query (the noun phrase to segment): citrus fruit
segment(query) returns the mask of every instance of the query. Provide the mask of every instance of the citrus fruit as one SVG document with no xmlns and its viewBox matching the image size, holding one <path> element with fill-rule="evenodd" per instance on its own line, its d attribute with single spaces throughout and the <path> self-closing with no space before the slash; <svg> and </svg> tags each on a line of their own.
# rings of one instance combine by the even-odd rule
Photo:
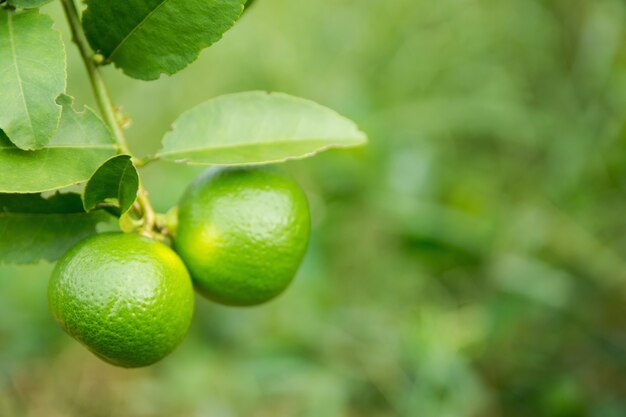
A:
<svg viewBox="0 0 626 417">
<path fill-rule="evenodd" d="M 197 290 L 211 300 L 228 305 L 244 306 L 262 303 L 278 295 L 290 284 L 305 254 L 310 232 L 310 217 L 307 199 L 300 187 L 291 179 L 271 170 L 258 168 L 227 168 L 209 170 L 191 185 L 179 204 L 179 220 L 175 248 L 189 269 Z"/>
<path fill-rule="evenodd" d="M 164 244 L 137 234 L 105 233 L 88 238 L 76 244 L 59 261 L 52 274 L 48 290 L 49 307 L 55 319 L 66 332 L 84 345 L 97 356 L 114 365 L 130 368 L 151 365 L 166 356 L 182 341 L 190 325 L 194 307 L 193 288 L 187 269 L 176 253 Z"/>
</svg>

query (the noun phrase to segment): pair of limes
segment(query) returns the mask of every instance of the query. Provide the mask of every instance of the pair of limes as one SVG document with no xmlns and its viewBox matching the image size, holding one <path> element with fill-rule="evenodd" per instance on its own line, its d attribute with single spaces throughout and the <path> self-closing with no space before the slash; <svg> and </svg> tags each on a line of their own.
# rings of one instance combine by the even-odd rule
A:
<svg viewBox="0 0 626 417">
<path fill-rule="evenodd" d="M 194 307 L 193 287 L 209 299 L 223 304 L 245 306 L 262 303 L 280 294 L 291 282 L 301 262 L 307 247 L 310 229 L 310 216 L 307 200 L 299 186 L 287 177 L 266 169 L 212 169 L 193 183 L 179 204 L 178 227 L 174 241 L 174 250 L 165 244 L 134 233 L 104 233 L 81 241 L 68 251 L 58 263 L 51 277 L 48 294 L 50 308 L 55 318 L 64 330 L 105 361 L 123 367 L 149 366 L 167 355 L 182 341 L 190 325 Z"/>
</svg>

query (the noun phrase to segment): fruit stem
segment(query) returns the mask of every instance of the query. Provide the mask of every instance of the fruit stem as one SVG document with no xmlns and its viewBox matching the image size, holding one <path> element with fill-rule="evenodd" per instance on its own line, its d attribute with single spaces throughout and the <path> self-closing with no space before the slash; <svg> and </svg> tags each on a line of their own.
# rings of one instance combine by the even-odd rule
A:
<svg viewBox="0 0 626 417">
<path fill-rule="evenodd" d="M 117 144 L 119 153 L 131 155 L 134 163 L 136 167 L 141 165 L 138 158 L 134 157 L 129 147 L 122 127 L 119 123 L 116 116 L 116 109 L 112 101 L 103 77 L 94 59 L 99 54 L 93 54 L 83 31 L 78 11 L 73 0 L 61 0 L 63 7 L 66 16 L 71 30 L 73 42 L 77 45 L 89 77 L 93 92 L 104 120 L 110 129 Z M 141 215 L 144 221 L 142 229 L 149 233 L 154 229 L 156 222 L 156 214 L 145 189 L 140 181 L 137 197 L 137 201 L 141 209 Z"/>
</svg>

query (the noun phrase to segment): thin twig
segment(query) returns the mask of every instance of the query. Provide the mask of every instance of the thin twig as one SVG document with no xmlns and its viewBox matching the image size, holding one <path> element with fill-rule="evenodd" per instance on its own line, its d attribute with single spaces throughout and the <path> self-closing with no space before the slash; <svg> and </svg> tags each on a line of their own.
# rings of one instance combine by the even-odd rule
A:
<svg viewBox="0 0 626 417">
<path fill-rule="evenodd" d="M 120 152 L 126 154 L 133 156 L 133 160 L 137 161 L 138 159 L 134 157 L 129 147 L 122 128 L 118 122 L 115 108 L 101 73 L 94 59 L 94 56 L 82 29 L 78 11 L 73 0 L 61 0 L 72 34 L 72 39 L 77 46 L 86 68 L 95 97 L 105 122 L 111 130 L 114 138 L 119 147 Z M 144 220 L 143 228 L 145 232 L 151 233 L 155 226 L 156 214 L 148 197 L 146 190 L 140 182 L 138 191 L 137 200 L 141 208 L 141 214 Z"/>
</svg>

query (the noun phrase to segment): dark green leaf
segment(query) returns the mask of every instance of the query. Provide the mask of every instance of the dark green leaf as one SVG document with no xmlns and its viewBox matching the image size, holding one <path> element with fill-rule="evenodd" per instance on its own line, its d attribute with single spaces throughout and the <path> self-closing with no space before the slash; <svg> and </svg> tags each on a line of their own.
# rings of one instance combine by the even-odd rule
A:
<svg viewBox="0 0 626 417">
<path fill-rule="evenodd" d="M 240 16 L 243 10 L 244 0 L 87 0 L 88 7 L 83 16 L 83 26 L 91 46 L 109 61 L 113 62 L 129 76 L 146 80 L 156 79 L 163 73 L 172 74 L 182 69 L 197 58 L 200 51 L 218 41 Z"/>
<path fill-rule="evenodd" d="M 157 156 L 167 160 L 192 164 L 238 165 L 280 162 L 308 157 L 329 148 L 358 146 L 366 143 L 367 139 L 354 123 L 334 111 L 310 101 L 280 93 L 248 92 L 223 96 L 208 101 L 186 112 L 174 122 L 172 130 L 164 136 L 163 147 Z"/>
<path fill-rule="evenodd" d="M 16 264 L 35 263 L 42 260 L 53 261 L 59 258 L 71 246 L 78 241 L 95 233 L 97 223 L 107 220 L 109 216 L 102 212 L 86 213 L 83 208 L 80 194 L 62 194 L 58 193 L 46 199 L 39 194 L 0 194 L 0 263 L 12 263 Z"/>
<path fill-rule="evenodd" d="M 59 32 L 52 28 L 53 21 L 49 16 L 40 14 L 36 10 L 20 12 L 0 8 L 0 128 L 17 147 L 28 150 L 39 149 L 46 145 L 52 138 L 57 128 L 61 114 L 61 107 L 54 100 L 65 91 L 66 81 L 66 62 L 65 49 Z"/>
<path fill-rule="evenodd" d="M 108 129 L 94 112 L 89 109 L 79 113 L 73 110 L 70 97 L 63 96 L 58 100 L 64 107 L 58 131 L 45 149 L 34 151 L 21 150 L 11 144 L 6 136 L 0 130 L 0 192 L 13 193 L 31 193 L 52 190 L 86 181 L 103 162 L 117 152 Z"/>
<path fill-rule="evenodd" d="M 83 194 L 83 201 L 85 210 L 91 211 L 97 208 L 103 208 L 105 207 L 118 216 L 128 211 L 136 200 L 139 183 L 138 175 L 129 155 L 119 155 L 113 157 L 102 164 L 86 184 Z"/>
</svg>

